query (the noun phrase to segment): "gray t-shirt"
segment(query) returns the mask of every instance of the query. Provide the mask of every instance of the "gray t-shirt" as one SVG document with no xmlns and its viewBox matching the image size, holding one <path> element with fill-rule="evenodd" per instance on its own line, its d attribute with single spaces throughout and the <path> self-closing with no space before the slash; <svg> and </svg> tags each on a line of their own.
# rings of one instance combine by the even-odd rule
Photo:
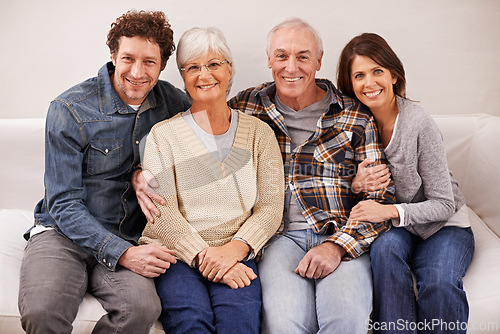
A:
<svg viewBox="0 0 500 334">
<path fill-rule="evenodd" d="M 190 110 L 188 110 L 182 114 L 183 118 L 197 137 L 204 145 L 207 149 L 218 161 L 223 162 L 230 152 L 232 148 L 238 124 L 238 112 L 231 109 L 231 119 L 229 128 L 224 134 L 218 135 L 213 135 L 206 132 L 198 126 L 193 117 Z"/>
<path fill-rule="evenodd" d="M 277 94 L 276 97 L 276 109 L 283 115 L 288 132 L 292 142 L 292 151 L 294 151 L 308 140 L 313 135 L 317 128 L 319 120 L 322 114 L 328 111 L 331 101 L 332 103 L 333 93 L 327 85 L 321 85 L 319 86 L 327 92 L 320 101 L 304 108 L 298 111 L 296 111 L 282 103 Z M 289 230 L 300 230 L 309 228 L 309 225 L 302 214 L 299 203 L 291 197 L 291 191 L 288 187 L 286 190 L 286 201 L 285 205 L 289 223 Z"/>
</svg>

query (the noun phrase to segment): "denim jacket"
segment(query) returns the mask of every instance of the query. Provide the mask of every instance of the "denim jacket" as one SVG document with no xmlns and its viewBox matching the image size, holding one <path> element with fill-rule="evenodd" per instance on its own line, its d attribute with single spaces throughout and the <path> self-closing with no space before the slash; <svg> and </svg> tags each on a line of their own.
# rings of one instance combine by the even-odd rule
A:
<svg viewBox="0 0 500 334">
<path fill-rule="evenodd" d="M 45 196 L 35 207 L 35 223 L 54 228 L 87 251 L 110 270 L 115 270 L 119 258 L 130 246 L 135 245 L 143 230 L 146 220 L 139 207 L 131 181 L 131 177 L 140 160 L 139 143 L 154 124 L 189 108 L 189 102 L 184 94 L 166 81 L 158 81 L 137 112 L 123 102 L 111 84 L 110 75 L 114 70 L 113 64 L 108 63 L 99 70 L 98 76 L 87 80 L 68 90 L 51 102 L 46 119 L 45 140 Z M 24 237 L 29 236 L 29 230 Z"/>
</svg>

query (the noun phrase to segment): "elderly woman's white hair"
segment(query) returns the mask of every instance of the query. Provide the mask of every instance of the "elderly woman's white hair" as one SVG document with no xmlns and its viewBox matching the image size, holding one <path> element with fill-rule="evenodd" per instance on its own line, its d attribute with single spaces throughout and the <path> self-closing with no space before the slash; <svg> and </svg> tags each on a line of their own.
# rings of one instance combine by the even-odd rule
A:
<svg viewBox="0 0 500 334">
<path fill-rule="evenodd" d="M 317 46 L 318 50 L 318 57 L 321 57 L 323 53 L 323 45 L 321 37 L 318 31 L 310 24 L 304 20 L 300 18 L 296 17 L 292 17 L 285 20 L 272 28 L 268 34 L 267 38 L 267 42 L 266 51 L 268 56 L 270 55 L 270 51 L 271 41 L 273 36 L 275 32 L 283 28 L 294 28 L 298 27 L 303 28 L 312 33 L 316 41 Z"/>
<path fill-rule="evenodd" d="M 211 51 L 220 55 L 230 63 L 228 65 L 231 71 L 228 87 L 226 94 L 228 96 L 232 85 L 235 72 L 234 67 L 232 54 L 227 43 L 225 38 L 220 29 L 213 27 L 204 28 L 196 27 L 188 30 L 184 33 L 178 42 L 176 56 L 176 60 L 179 72 L 183 65 L 195 59 L 202 57 Z M 186 90 L 186 92 L 190 98 L 189 93 Z"/>
</svg>

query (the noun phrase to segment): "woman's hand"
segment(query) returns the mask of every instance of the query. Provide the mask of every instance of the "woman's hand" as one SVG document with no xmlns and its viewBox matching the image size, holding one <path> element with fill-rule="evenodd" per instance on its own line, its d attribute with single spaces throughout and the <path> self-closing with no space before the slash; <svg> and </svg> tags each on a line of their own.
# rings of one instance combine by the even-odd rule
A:
<svg viewBox="0 0 500 334">
<path fill-rule="evenodd" d="M 357 173 L 355 177 L 352 182 L 352 188 L 355 193 L 364 193 L 379 190 L 388 186 L 390 182 L 390 172 L 386 164 L 382 164 L 373 166 L 369 166 L 376 161 L 368 158 L 361 162 L 358 166 Z"/>
<path fill-rule="evenodd" d="M 252 280 L 258 277 L 251 268 L 240 262 L 238 262 L 231 268 L 228 271 L 222 278 L 219 282 L 226 284 L 233 289 L 242 288 L 250 285 Z"/>
<path fill-rule="evenodd" d="M 372 200 L 366 200 L 360 202 L 352 208 L 349 218 L 349 220 L 366 221 L 374 223 L 379 223 L 394 218 L 399 218 L 399 213 L 397 209 L 394 205 L 389 205 L 381 204 Z"/>
<path fill-rule="evenodd" d="M 237 262 L 241 261 L 246 257 L 250 250 L 250 246 L 243 242 L 238 240 L 234 240 L 224 245 L 217 247 L 209 247 L 199 253 L 197 259 L 200 273 L 209 280 L 216 283 L 220 281 L 224 276 Z"/>
</svg>

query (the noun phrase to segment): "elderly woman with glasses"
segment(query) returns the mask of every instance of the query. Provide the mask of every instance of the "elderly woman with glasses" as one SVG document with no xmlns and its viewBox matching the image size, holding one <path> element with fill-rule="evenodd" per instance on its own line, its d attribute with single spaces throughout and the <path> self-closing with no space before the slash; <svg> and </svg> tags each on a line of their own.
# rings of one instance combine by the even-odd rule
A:
<svg viewBox="0 0 500 334">
<path fill-rule="evenodd" d="M 164 200 L 164 204 L 155 201 L 161 215 L 146 226 L 139 243 L 157 242 L 173 250 L 178 261 L 165 272 L 155 279 L 158 293 L 162 301 L 162 313 L 160 318 L 166 333 L 260 333 L 261 289 L 254 258 L 277 230 L 281 222 L 284 198 L 283 166 L 279 146 L 272 130 L 262 121 L 229 108 L 226 100 L 234 73 L 232 56 L 224 37 L 218 28 L 194 28 L 184 33 L 178 44 L 177 63 L 192 105 L 189 110 L 154 126 L 148 136 L 144 154 L 143 167 L 151 172 L 159 185 L 155 190 Z"/>
</svg>

